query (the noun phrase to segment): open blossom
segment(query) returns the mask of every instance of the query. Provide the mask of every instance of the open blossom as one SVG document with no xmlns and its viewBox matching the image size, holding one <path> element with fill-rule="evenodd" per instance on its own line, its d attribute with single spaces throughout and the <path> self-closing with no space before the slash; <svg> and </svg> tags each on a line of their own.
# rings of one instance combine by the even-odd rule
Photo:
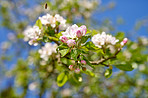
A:
<svg viewBox="0 0 148 98">
<path fill-rule="evenodd" d="M 64 43 L 67 43 L 68 39 L 66 36 L 60 36 L 60 40 Z"/>
<path fill-rule="evenodd" d="M 52 54 L 52 53 L 56 53 L 57 44 L 47 43 L 46 42 L 45 46 L 40 49 L 39 49 L 38 53 L 39 52 L 41 58 L 45 60 L 46 62 L 48 60 L 49 56 L 53 55 Z"/>
<path fill-rule="evenodd" d="M 42 24 L 45 25 L 51 25 L 52 28 L 55 28 L 56 26 L 56 22 L 59 22 L 60 23 L 59 26 L 60 31 L 61 30 L 65 30 L 67 26 L 66 24 L 66 20 L 61 16 L 58 14 L 54 15 L 56 16 L 49 15 L 51 14 L 47 14 L 41 17 L 38 18 L 40 19 Z"/>
<path fill-rule="evenodd" d="M 103 45 L 109 45 L 107 44 L 115 45 L 119 40 L 114 37 L 111 36 L 113 35 L 109 35 L 104 32 L 101 33 L 103 34 L 97 34 L 92 37 L 92 41 L 97 47 L 102 48 Z"/>
<path fill-rule="evenodd" d="M 74 46 L 76 44 L 75 40 L 70 39 L 67 41 L 67 45 L 70 47 Z"/>
<path fill-rule="evenodd" d="M 85 36 L 87 30 L 86 26 L 82 25 L 83 26 L 79 27 L 75 24 L 73 25 L 68 27 L 65 32 L 62 33 L 63 35 L 69 38 L 73 38 L 71 39 L 78 37 L 78 38 L 84 36 Z"/>
<path fill-rule="evenodd" d="M 37 40 L 35 39 L 33 39 L 29 41 L 28 44 L 31 45 L 37 46 L 38 44 Z"/>
<path fill-rule="evenodd" d="M 38 26 L 33 26 L 33 27 L 27 27 L 27 29 L 23 33 L 24 34 L 24 41 L 29 41 L 29 43 L 30 45 L 35 45 L 36 46 L 37 45 L 37 41 L 36 41 L 40 37 L 41 34 L 41 31 Z M 30 40 L 30 41 L 29 40 Z"/>
</svg>

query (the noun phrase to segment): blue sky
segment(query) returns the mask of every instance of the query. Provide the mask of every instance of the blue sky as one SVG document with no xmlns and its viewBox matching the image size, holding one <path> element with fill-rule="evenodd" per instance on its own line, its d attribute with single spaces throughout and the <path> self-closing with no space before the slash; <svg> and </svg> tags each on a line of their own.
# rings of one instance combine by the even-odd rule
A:
<svg viewBox="0 0 148 98">
<path fill-rule="evenodd" d="M 132 31 L 136 22 L 137 21 L 138 21 L 147 17 L 148 20 L 148 0 L 102 0 L 102 2 L 101 6 L 105 5 L 111 1 L 114 1 L 116 5 L 114 9 L 107 11 L 103 13 L 99 13 L 96 17 L 98 17 L 100 19 L 108 18 L 112 20 L 114 25 L 117 18 L 122 17 L 124 20 L 125 24 L 123 25 L 117 26 L 117 30 L 127 32 Z M 148 31 L 146 31 L 146 28 L 142 27 L 141 29 L 134 34 L 135 35 L 130 37 L 130 38 L 135 39 L 139 36 L 147 36 L 148 38 Z"/>
</svg>

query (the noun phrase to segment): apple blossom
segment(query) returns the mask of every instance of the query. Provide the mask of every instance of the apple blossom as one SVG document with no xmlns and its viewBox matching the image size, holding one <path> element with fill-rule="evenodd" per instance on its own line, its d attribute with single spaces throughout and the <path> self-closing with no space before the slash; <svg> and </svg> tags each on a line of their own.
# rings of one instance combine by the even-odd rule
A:
<svg viewBox="0 0 148 98">
<path fill-rule="evenodd" d="M 56 16 L 49 15 L 51 14 L 47 14 L 41 17 L 38 18 L 40 19 L 42 24 L 45 25 L 51 25 L 52 28 L 55 28 L 56 26 L 56 22 L 59 22 L 60 23 L 59 26 L 60 31 L 61 30 L 65 30 L 67 26 L 66 24 L 66 20 L 61 16 L 58 14 L 54 15 Z"/>
<path fill-rule="evenodd" d="M 78 68 L 76 68 L 75 71 L 75 73 L 79 74 L 80 73 L 80 69 Z"/>
<path fill-rule="evenodd" d="M 70 47 L 74 46 L 76 44 L 75 40 L 70 39 L 67 41 L 67 45 Z"/>
<path fill-rule="evenodd" d="M 83 26 L 79 27 L 75 24 L 73 25 L 68 27 L 65 32 L 61 33 L 64 35 L 69 38 L 73 38 L 71 39 L 79 37 L 77 38 L 79 38 L 83 36 L 85 36 L 86 32 L 87 31 L 86 26 L 82 25 Z"/>
<path fill-rule="evenodd" d="M 41 31 L 38 26 L 33 26 L 33 27 L 31 27 L 29 26 L 29 27 L 27 27 L 27 29 L 23 33 L 24 34 L 24 41 L 29 41 L 29 44 L 32 45 L 36 46 L 37 45 L 37 41 L 36 40 L 40 37 L 41 34 Z M 29 40 L 30 40 L 30 41 Z"/>
<path fill-rule="evenodd" d="M 121 43 L 120 42 L 121 46 L 123 46 L 127 43 L 128 39 L 126 38 L 125 37 Z"/>
<path fill-rule="evenodd" d="M 81 60 L 81 64 L 85 65 L 86 63 L 86 61 L 85 60 Z"/>
<path fill-rule="evenodd" d="M 102 48 L 103 45 L 109 45 L 107 44 L 115 45 L 119 40 L 114 37 L 111 36 L 113 35 L 109 35 L 104 32 L 101 33 L 103 34 L 97 34 L 92 37 L 92 41 L 97 47 Z"/>
<path fill-rule="evenodd" d="M 64 43 L 67 43 L 68 39 L 66 36 L 60 36 L 60 40 Z"/>
<path fill-rule="evenodd" d="M 85 25 L 81 25 L 83 26 L 79 27 L 77 32 L 76 33 L 78 38 L 81 38 L 83 35 L 84 37 L 87 31 L 87 29 Z"/>
<path fill-rule="evenodd" d="M 49 56 L 53 55 L 52 54 L 52 53 L 56 53 L 57 44 L 47 43 L 46 42 L 45 46 L 38 50 L 39 53 L 41 58 L 45 60 L 46 62 L 48 60 Z"/>
<path fill-rule="evenodd" d="M 69 65 L 69 69 L 72 70 L 73 70 L 73 66 L 75 65 Z"/>
</svg>

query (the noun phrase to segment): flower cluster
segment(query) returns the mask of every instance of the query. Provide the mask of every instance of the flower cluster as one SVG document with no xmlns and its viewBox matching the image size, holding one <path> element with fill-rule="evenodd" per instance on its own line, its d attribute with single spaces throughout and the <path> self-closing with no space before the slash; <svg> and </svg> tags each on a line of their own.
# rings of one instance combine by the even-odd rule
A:
<svg viewBox="0 0 148 98">
<path fill-rule="evenodd" d="M 49 57 L 50 56 L 54 53 L 56 53 L 57 44 L 47 43 L 46 42 L 45 46 L 40 49 L 39 49 L 38 53 L 39 51 L 40 56 L 43 60 L 47 61 Z"/>
<path fill-rule="evenodd" d="M 24 36 L 24 40 L 26 41 L 30 41 L 28 43 L 31 45 L 37 46 L 38 45 L 37 40 L 40 36 L 41 35 L 41 31 L 38 26 L 29 27 L 31 26 L 27 27 L 27 29 L 23 32 Z"/>
<path fill-rule="evenodd" d="M 61 30 L 65 30 L 67 26 L 66 24 L 66 20 L 61 16 L 58 14 L 54 15 L 56 16 L 49 15 L 51 14 L 47 14 L 41 17 L 38 18 L 40 19 L 42 24 L 45 25 L 49 25 L 53 28 L 55 28 L 58 21 L 59 25 L 59 29 Z"/>
<path fill-rule="evenodd" d="M 62 33 L 62 36 L 60 36 L 60 40 L 64 43 L 67 43 L 68 46 L 71 47 L 75 45 L 76 44 L 75 40 L 76 38 L 80 39 L 83 35 L 84 37 L 87 31 L 87 29 L 85 25 L 83 25 L 80 27 L 79 27 L 75 24 L 73 25 L 68 27 L 65 32 Z"/>
<path fill-rule="evenodd" d="M 77 66 L 73 65 L 69 65 L 69 68 L 72 72 L 72 70 L 76 71 L 74 72 L 78 74 L 80 73 L 80 70 Z M 85 60 L 81 60 L 81 64 L 84 65 L 86 65 L 86 61 Z M 82 70 L 85 71 L 86 71 L 86 67 L 82 67 Z"/>
<path fill-rule="evenodd" d="M 114 37 L 111 36 L 113 35 L 109 35 L 104 32 L 101 33 L 103 34 L 97 34 L 92 37 L 92 41 L 97 47 L 102 48 L 103 45 L 115 45 L 119 40 Z"/>
</svg>

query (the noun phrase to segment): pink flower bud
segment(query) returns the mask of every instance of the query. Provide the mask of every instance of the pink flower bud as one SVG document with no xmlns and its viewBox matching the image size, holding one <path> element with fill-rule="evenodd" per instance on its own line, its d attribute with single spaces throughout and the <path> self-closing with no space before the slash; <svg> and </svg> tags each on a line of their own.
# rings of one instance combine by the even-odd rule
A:
<svg viewBox="0 0 148 98">
<path fill-rule="evenodd" d="M 76 33 L 77 37 L 80 38 L 86 34 L 87 30 L 87 29 L 85 25 L 81 25 L 83 26 L 79 27 Z"/>
<path fill-rule="evenodd" d="M 69 65 L 69 69 L 72 70 L 73 70 L 73 66 L 75 65 Z"/>
<path fill-rule="evenodd" d="M 81 60 L 81 64 L 86 65 L 86 61 L 85 60 Z"/>
<path fill-rule="evenodd" d="M 128 39 L 126 38 L 124 38 L 122 42 L 125 44 L 127 43 Z"/>
<path fill-rule="evenodd" d="M 67 41 L 67 45 L 70 47 L 74 46 L 76 44 L 75 40 L 70 39 Z"/>
<path fill-rule="evenodd" d="M 80 30 L 79 29 L 76 33 L 77 37 L 80 38 L 82 37 L 83 33 L 82 34 Z"/>
<path fill-rule="evenodd" d="M 64 43 L 66 43 L 68 40 L 69 39 L 65 36 L 60 36 L 60 40 Z"/>
<path fill-rule="evenodd" d="M 75 73 L 79 74 L 80 73 L 80 69 L 78 68 L 76 68 L 75 71 Z"/>
<path fill-rule="evenodd" d="M 126 38 L 125 37 L 121 43 L 120 42 L 121 46 L 123 46 L 127 43 L 128 39 Z"/>
</svg>

